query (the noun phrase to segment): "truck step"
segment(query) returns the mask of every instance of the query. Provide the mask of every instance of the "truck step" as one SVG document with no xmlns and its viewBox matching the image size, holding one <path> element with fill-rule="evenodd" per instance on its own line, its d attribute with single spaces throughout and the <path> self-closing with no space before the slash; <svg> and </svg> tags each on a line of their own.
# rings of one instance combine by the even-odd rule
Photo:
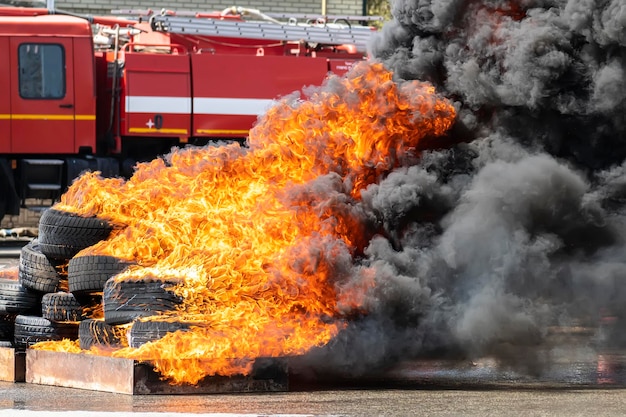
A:
<svg viewBox="0 0 626 417">
<path fill-rule="evenodd" d="M 32 184 L 27 184 L 28 189 L 34 191 L 60 191 L 61 189 L 61 184 L 34 184 L 30 183 Z"/>
<path fill-rule="evenodd" d="M 64 160 L 60 159 L 25 159 L 20 161 L 19 172 L 19 180 L 22 196 L 21 206 L 38 212 L 41 207 L 45 206 L 44 200 L 48 201 L 51 206 L 60 196 L 63 190 Z M 35 206 L 27 204 L 27 200 L 33 199 L 38 200 L 39 204 Z"/>
</svg>

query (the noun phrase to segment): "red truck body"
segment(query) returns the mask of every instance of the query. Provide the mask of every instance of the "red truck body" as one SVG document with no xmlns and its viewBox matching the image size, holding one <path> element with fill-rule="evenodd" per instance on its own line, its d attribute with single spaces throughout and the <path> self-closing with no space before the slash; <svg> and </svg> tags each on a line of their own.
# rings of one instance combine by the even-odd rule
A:
<svg viewBox="0 0 626 417">
<path fill-rule="evenodd" d="M 0 104 L 0 219 L 6 214 L 15 214 L 31 200 L 54 202 L 72 180 L 84 170 L 99 170 L 105 175 L 129 175 L 135 162 L 149 160 L 170 151 L 173 146 L 200 145 L 219 139 L 244 141 L 257 118 L 278 98 L 309 85 L 319 85 L 329 73 L 343 74 L 356 62 L 366 58 L 366 52 L 353 44 L 334 40 L 344 28 L 324 25 L 325 32 L 318 35 L 319 23 L 283 26 L 274 19 L 251 26 L 241 13 L 223 13 L 196 14 L 188 18 L 178 17 L 172 12 L 127 17 L 107 16 L 92 18 L 48 12 L 44 9 L 0 7 L 0 51 L 4 59 L 0 60 Z M 301 29 L 312 39 L 273 36 L 274 27 L 298 37 Z M 364 40 L 373 29 L 361 27 L 351 31 Z M 332 42 L 326 43 L 316 36 L 326 36 Z"/>
</svg>

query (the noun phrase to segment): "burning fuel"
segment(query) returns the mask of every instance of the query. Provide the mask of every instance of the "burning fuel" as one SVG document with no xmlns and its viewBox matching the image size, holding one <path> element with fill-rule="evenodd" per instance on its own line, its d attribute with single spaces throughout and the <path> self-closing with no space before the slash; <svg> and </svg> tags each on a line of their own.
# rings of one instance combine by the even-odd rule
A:
<svg viewBox="0 0 626 417">
<path fill-rule="evenodd" d="M 620 318 L 624 312 L 626 265 L 624 259 L 624 159 L 626 155 L 626 9 L 620 0 L 437 1 L 393 1 L 391 19 L 371 46 L 372 62 L 355 67 L 345 78 L 331 78 L 321 87 L 283 99 L 263 116 L 251 132 L 247 148 L 231 145 L 176 150 L 163 158 L 138 166 L 131 180 L 103 179 L 90 173 L 76 180 L 58 207 L 85 215 L 96 215 L 126 226 L 110 239 L 88 249 L 89 253 L 113 255 L 139 264 L 115 279 L 137 279 L 149 274 L 184 280 L 175 290 L 186 299 L 175 317 L 201 323 L 189 331 L 170 334 L 156 343 L 115 351 L 114 355 L 157 360 L 157 369 L 174 382 L 195 382 L 206 375 L 247 372 L 253 359 L 263 356 L 303 355 L 300 364 L 317 372 L 354 376 L 374 372 L 398 361 L 436 355 L 469 359 L 488 356 L 516 369 L 538 372 L 554 358 L 547 344 L 550 329 L 556 326 L 594 326 L 605 311 Z"/>
<path fill-rule="evenodd" d="M 155 277 L 181 283 L 174 289 L 186 301 L 175 314 L 176 320 L 194 322 L 191 331 L 171 333 L 158 342 L 116 351 L 112 355 L 154 360 L 159 371 L 176 382 L 196 382 L 205 375 L 247 373 L 256 358 L 304 354 L 314 347 L 324 346 L 347 325 L 349 316 L 362 311 L 367 293 L 375 284 L 375 270 L 355 263 L 379 228 L 361 206 L 361 192 L 394 169 L 417 159 L 421 141 L 443 135 L 452 124 L 456 113 L 449 101 L 435 94 L 433 86 L 417 81 L 393 83 L 392 74 L 379 63 L 362 63 L 344 78 L 331 77 L 321 89 L 312 89 L 305 98 L 287 97 L 267 112 L 251 132 L 247 149 L 236 144 L 177 150 L 163 158 L 138 166 L 131 180 L 102 179 L 95 174 L 84 175 L 75 182 L 57 207 L 85 215 L 95 215 L 125 226 L 116 235 L 82 253 L 116 256 L 138 264 L 115 278 L 121 280 Z"/>
</svg>

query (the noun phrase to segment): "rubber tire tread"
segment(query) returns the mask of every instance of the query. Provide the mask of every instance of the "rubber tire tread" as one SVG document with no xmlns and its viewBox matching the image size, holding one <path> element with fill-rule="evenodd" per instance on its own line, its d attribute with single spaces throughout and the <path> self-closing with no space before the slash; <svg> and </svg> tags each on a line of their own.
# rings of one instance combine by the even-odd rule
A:
<svg viewBox="0 0 626 417">
<path fill-rule="evenodd" d="M 112 277 L 105 284 L 103 291 L 103 302 L 105 323 L 113 325 L 129 323 L 140 317 L 145 317 L 175 311 L 178 305 L 182 303 L 183 299 L 164 287 L 175 286 L 177 282 L 149 278 L 141 280 L 123 281 L 117 281 Z"/>
<path fill-rule="evenodd" d="M 56 292 L 43 295 L 41 303 L 42 313 L 42 317 L 51 321 L 80 321 L 86 318 L 83 307 L 76 299 L 73 294 L 64 292 Z"/>
<path fill-rule="evenodd" d="M 87 255 L 72 258 L 69 262 L 68 269 L 68 284 L 70 292 L 79 294 L 99 292 L 103 292 L 104 286 L 108 279 L 116 275 L 134 263 L 122 260 L 113 256 L 101 255 Z"/>
<path fill-rule="evenodd" d="M 57 271 L 56 266 L 47 256 L 42 253 L 37 239 L 34 239 L 22 248 L 20 252 L 18 280 L 26 288 L 44 293 L 48 293 L 57 291 L 62 277 Z"/>
<path fill-rule="evenodd" d="M 114 329 L 116 327 L 106 323 L 101 319 L 86 319 L 79 323 L 78 333 L 79 345 L 81 349 L 88 350 L 93 346 L 119 348 L 128 346 L 126 341 L 119 338 Z"/>
<path fill-rule="evenodd" d="M 69 212 L 48 208 L 42 215 L 39 221 L 39 232 L 38 237 L 41 250 L 46 256 L 55 259 L 70 259 L 81 250 L 91 246 L 99 242 L 108 238 L 114 227 L 106 220 L 95 217 L 85 217 Z"/>
<path fill-rule="evenodd" d="M 166 334 L 175 332 L 180 330 L 187 331 L 191 327 L 191 323 L 161 320 L 156 320 L 144 321 L 138 320 L 132 323 L 130 331 L 129 343 L 130 347 L 137 348 L 146 343 L 156 341 L 164 337 Z"/>
<path fill-rule="evenodd" d="M 16 349 L 25 349 L 36 343 L 43 341 L 56 341 L 66 339 L 76 340 L 78 337 L 78 322 L 53 322 L 42 317 L 34 316 L 18 315 L 15 320 L 14 345 Z"/>
<path fill-rule="evenodd" d="M 40 302 L 41 296 L 37 293 L 26 288 L 17 280 L 0 279 L 0 314 L 25 314 L 37 312 L 40 306 Z"/>
</svg>

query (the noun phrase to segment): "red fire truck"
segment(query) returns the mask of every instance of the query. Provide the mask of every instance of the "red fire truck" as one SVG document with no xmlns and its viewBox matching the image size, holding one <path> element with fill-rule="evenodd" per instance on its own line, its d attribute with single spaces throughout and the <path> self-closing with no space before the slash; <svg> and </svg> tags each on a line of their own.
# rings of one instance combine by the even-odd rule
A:
<svg viewBox="0 0 626 417">
<path fill-rule="evenodd" d="M 356 62 L 365 59 L 368 39 L 374 30 L 363 16 L 285 16 L 264 14 L 257 10 L 236 7 L 213 13 L 119 10 L 106 17 L 81 16 L 40 8 L 0 7 L 0 140 L 0 220 L 6 214 L 15 214 L 30 201 L 53 203 L 75 177 L 85 170 L 100 170 L 104 176 L 129 175 L 136 162 L 149 160 L 170 151 L 173 146 L 202 145 L 218 139 L 244 141 L 251 126 L 276 98 L 310 85 L 319 85 L 329 72 L 343 74 Z"/>
</svg>

